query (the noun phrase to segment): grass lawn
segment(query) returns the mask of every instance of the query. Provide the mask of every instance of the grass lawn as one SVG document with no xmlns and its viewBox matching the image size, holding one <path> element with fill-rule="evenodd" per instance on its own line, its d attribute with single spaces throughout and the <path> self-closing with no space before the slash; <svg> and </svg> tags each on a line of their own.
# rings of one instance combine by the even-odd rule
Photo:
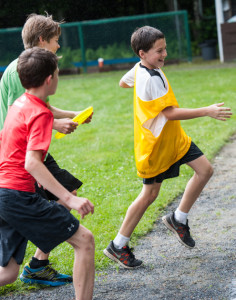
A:
<svg viewBox="0 0 236 300">
<path fill-rule="evenodd" d="M 119 88 L 118 83 L 125 71 L 61 77 L 56 95 L 50 98 L 51 104 L 62 109 L 81 110 L 91 105 L 94 109 L 94 115 L 91 123 L 80 126 L 76 132 L 56 141 L 53 135 L 50 151 L 60 166 L 67 169 L 84 183 L 77 195 L 89 198 L 95 205 L 94 215 L 88 215 L 81 223 L 92 231 L 95 237 L 96 247 L 96 269 L 105 269 L 111 262 L 103 255 L 102 251 L 115 236 L 121 224 L 128 207 L 140 192 L 142 185 L 142 180 L 136 176 L 133 148 L 133 90 Z M 180 106 L 191 108 L 206 106 L 214 103 L 223 102 L 235 112 L 236 108 L 236 77 L 235 66 L 218 66 L 214 65 L 208 68 L 204 65 L 195 68 L 193 64 L 175 66 L 168 66 L 163 69 L 169 80 Z M 234 114 L 230 121 L 222 122 L 208 118 L 202 118 L 185 121 L 181 123 L 186 132 L 211 161 L 232 134 L 236 132 L 236 118 Z M 131 245 L 135 245 L 140 237 L 149 231 L 158 217 L 162 209 L 184 190 L 186 183 L 192 174 L 191 170 L 185 166 L 181 166 L 181 175 L 177 178 L 164 182 L 160 195 L 147 211 L 132 236 Z M 71 245 L 63 243 L 51 252 L 50 260 L 54 267 L 64 273 L 72 274 L 73 252 Z M 39 288 L 22 284 L 19 279 L 14 284 L 0 288 L 0 296 L 13 292 Z M 24 264 L 33 256 L 36 248 L 29 242 Z M 74 215 L 80 218 L 78 214 L 73 211 Z"/>
</svg>

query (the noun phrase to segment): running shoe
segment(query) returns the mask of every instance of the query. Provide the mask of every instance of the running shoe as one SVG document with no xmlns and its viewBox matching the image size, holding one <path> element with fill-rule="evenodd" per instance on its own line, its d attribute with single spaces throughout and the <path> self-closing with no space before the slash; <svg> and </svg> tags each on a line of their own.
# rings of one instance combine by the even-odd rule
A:
<svg viewBox="0 0 236 300">
<path fill-rule="evenodd" d="M 107 257 L 116 262 L 122 266 L 128 269 L 133 269 L 138 267 L 141 266 L 142 262 L 141 260 L 136 259 L 130 248 L 127 245 L 125 246 L 121 249 L 116 249 L 112 240 L 106 249 L 105 248 L 103 252 Z"/>
<path fill-rule="evenodd" d="M 195 246 L 195 242 L 191 236 L 190 235 L 190 229 L 188 225 L 188 219 L 186 225 L 177 222 L 174 217 L 174 212 L 172 213 L 162 217 L 162 220 L 166 227 L 174 233 L 180 243 L 189 248 L 193 248 Z"/>
<path fill-rule="evenodd" d="M 25 264 L 22 274 L 20 276 L 20 280 L 26 283 L 33 284 L 38 284 L 50 286 L 59 286 L 67 284 L 72 283 L 72 277 L 68 275 L 58 273 L 56 270 L 51 267 L 51 263 L 46 266 L 35 269 L 30 268 L 29 264 Z"/>
</svg>

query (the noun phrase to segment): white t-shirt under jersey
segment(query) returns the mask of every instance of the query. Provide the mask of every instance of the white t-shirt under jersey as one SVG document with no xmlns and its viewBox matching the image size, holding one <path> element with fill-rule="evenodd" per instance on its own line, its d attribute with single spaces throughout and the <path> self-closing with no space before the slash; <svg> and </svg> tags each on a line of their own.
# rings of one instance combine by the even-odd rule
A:
<svg viewBox="0 0 236 300">
<path fill-rule="evenodd" d="M 168 89 L 168 83 L 163 73 L 160 69 L 155 69 L 156 72 L 151 72 L 154 70 L 150 70 L 138 63 L 139 65 L 137 69 L 136 76 L 136 93 L 139 98 L 143 101 L 149 101 L 154 100 L 163 96 L 167 93 Z M 155 118 L 147 120 L 142 126 L 146 128 L 151 131 L 154 136 L 158 137 L 167 121 L 167 119 L 161 111 Z M 134 87 L 135 71 L 137 63 L 133 68 L 124 75 L 121 80 L 131 87 Z M 155 73 L 158 72 L 159 76 Z"/>
</svg>

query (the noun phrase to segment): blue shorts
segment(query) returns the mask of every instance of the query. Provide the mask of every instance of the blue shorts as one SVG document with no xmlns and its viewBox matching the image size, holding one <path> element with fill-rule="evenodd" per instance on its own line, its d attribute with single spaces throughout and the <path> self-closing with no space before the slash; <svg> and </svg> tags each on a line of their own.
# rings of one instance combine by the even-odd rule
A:
<svg viewBox="0 0 236 300">
<path fill-rule="evenodd" d="M 39 194 L 19 191 L 10 189 L 0 188 L 0 266 L 6 267 L 12 256 L 16 260 L 17 264 L 21 264 L 23 261 L 28 239 L 45 253 L 49 252 L 61 243 L 67 240 L 75 234 L 79 227 L 79 221 L 63 206 L 54 201 L 49 202 L 49 201 L 41 197 Z"/>
<path fill-rule="evenodd" d="M 159 183 L 166 179 L 177 177 L 179 176 L 179 172 L 180 166 L 196 159 L 203 155 L 203 153 L 194 143 L 192 141 L 190 147 L 188 151 L 180 160 L 175 163 L 168 169 L 164 172 L 154 177 L 150 178 L 143 178 L 143 184 L 152 184 L 156 182 Z"/>
</svg>

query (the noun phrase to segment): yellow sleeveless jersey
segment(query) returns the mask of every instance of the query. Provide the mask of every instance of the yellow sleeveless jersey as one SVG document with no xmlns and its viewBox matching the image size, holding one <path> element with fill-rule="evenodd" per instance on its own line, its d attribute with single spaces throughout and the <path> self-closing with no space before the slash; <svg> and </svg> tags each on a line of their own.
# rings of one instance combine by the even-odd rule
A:
<svg viewBox="0 0 236 300">
<path fill-rule="evenodd" d="M 179 120 L 167 120 L 160 134 L 156 138 L 151 131 L 143 126 L 145 122 L 158 116 L 159 113 L 168 106 L 172 106 L 179 107 L 177 101 L 170 85 L 167 79 L 168 85 L 168 91 L 164 96 L 150 101 L 144 101 L 139 98 L 136 93 L 136 76 L 135 74 L 134 89 L 134 142 L 135 158 L 138 176 L 145 178 L 149 178 L 154 177 L 166 170 L 185 155 L 189 149 L 191 142 L 191 138 L 187 136 L 187 135 L 182 128 Z M 137 72 L 138 65 L 136 69 Z"/>
</svg>

